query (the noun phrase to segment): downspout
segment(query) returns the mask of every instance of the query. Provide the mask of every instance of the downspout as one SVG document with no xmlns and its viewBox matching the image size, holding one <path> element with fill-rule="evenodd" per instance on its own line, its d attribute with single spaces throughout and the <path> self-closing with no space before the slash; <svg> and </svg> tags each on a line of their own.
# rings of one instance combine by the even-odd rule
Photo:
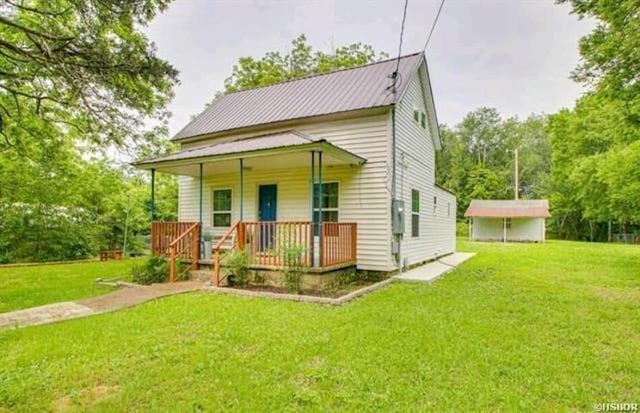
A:
<svg viewBox="0 0 640 413">
<path fill-rule="evenodd" d="M 200 238 L 199 242 L 200 244 L 200 251 L 204 253 L 203 242 L 203 233 L 202 229 L 203 219 L 203 165 L 201 162 L 199 165 L 199 218 L 200 232 L 199 230 Z"/>
<path fill-rule="evenodd" d="M 240 162 L 240 214 L 239 214 L 241 223 L 243 220 L 243 207 L 244 187 L 244 171 L 243 160 L 241 157 Z"/>
<path fill-rule="evenodd" d="M 320 266 L 322 267 L 324 266 L 323 257 L 323 230 L 322 226 L 323 222 L 322 211 L 322 198 L 323 194 L 322 189 L 322 151 L 318 151 L 318 182 L 319 187 L 318 191 L 319 195 L 319 212 L 318 217 L 319 239 L 319 248 Z"/>
<path fill-rule="evenodd" d="M 315 266 L 314 256 L 315 234 L 315 217 L 314 213 L 315 207 L 315 151 L 311 151 L 311 232 L 310 259 L 311 267 Z"/>
<path fill-rule="evenodd" d="M 394 103 L 391 110 L 392 136 L 392 204 L 397 198 L 397 186 L 396 181 L 397 177 L 396 158 L 396 127 L 395 123 L 396 113 L 396 107 Z M 395 241 L 398 247 L 397 257 L 398 267 L 398 273 L 402 274 L 403 270 L 402 259 L 402 235 L 398 234 L 399 235 L 393 235 Z M 393 205 L 391 209 L 391 214 L 395 213 L 393 212 Z"/>
</svg>

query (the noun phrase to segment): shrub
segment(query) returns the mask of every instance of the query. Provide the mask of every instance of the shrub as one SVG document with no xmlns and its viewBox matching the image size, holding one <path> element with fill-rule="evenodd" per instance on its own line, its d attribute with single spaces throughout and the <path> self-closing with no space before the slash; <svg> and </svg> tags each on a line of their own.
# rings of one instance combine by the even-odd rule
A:
<svg viewBox="0 0 640 413">
<path fill-rule="evenodd" d="M 249 253 L 245 250 L 235 249 L 225 254 L 225 255 L 222 261 L 223 265 L 229 269 L 230 274 L 228 278 L 230 285 L 236 285 L 245 286 L 249 281 L 249 276 L 250 272 L 249 267 Z"/>
<path fill-rule="evenodd" d="M 302 276 L 306 267 L 304 263 L 304 259 L 306 248 L 302 245 L 292 245 L 290 246 L 284 246 L 280 248 L 280 255 L 283 259 L 284 265 L 283 273 L 285 286 L 288 292 L 293 293 L 300 293 Z"/>
<path fill-rule="evenodd" d="M 132 267 L 132 281 L 139 284 L 150 285 L 148 284 L 166 282 L 169 277 L 169 261 L 167 258 L 159 256 L 152 256 L 145 263 Z"/>
</svg>

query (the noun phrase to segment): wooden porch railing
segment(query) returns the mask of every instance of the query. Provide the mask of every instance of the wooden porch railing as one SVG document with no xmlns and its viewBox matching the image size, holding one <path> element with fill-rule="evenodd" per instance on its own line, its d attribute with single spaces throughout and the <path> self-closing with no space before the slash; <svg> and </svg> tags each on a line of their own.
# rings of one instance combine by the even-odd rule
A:
<svg viewBox="0 0 640 413">
<path fill-rule="evenodd" d="M 154 256 L 159 255 L 168 257 L 170 254 L 169 248 L 170 244 L 187 231 L 194 225 L 199 224 L 196 222 L 171 222 L 158 221 L 152 222 L 151 229 L 151 251 Z"/>
<path fill-rule="evenodd" d="M 228 252 L 238 248 L 246 250 L 251 260 L 251 265 L 280 268 L 287 265 L 287 260 L 292 258 L 292 251 L 296 259 L 300 258 L 302 265 L 309 267 L 319 266 L 324 267 L 347 264 L 356 264 L 357 240 L 358 227 L 356 223 L 336 222 L 323 222 L 322 227 L 322 234 L 321 249 L 319 244 L 314 246 L 313 225 L 308 221 L 238 221 L 221 237 L 213 248 L 213 281 L 217 287 L 224 278 L 220 276 L 221 271 L 223 251 Z M 317 256 L 317 260 L 313 259 L 312 252 Z M 231 246 L 226 242 L 231 239 Z"/>
<path fill-rule="evenodd" d="M 313 239 L 311 222 L 305 221 L 253 221 L 241 223 L 242 233 L 238 238 L 241 247 L 248 250 L 253 265 L 280 267 L 286 266 L 287 256 L 290 260 L 293 252 L 304 266 L 312 266 L 311 257 L 311 247 Z"/>
<path fill-rule="evenodd" d="M 343 223 L 323 222 L 322 253 L 320 263 L 321 267 L 328 267 L 341 264 L 356 263 L 357 239 L 357 223 Z"/>
<path fill-rule="evenodd" d="M 170 282 L 174 282 L 179 279 L 188 271 L 197 267 L 198 261 L 200 257 L 200 224 L 196 222 L 152 222 L 151 235 L 151 251 L 153 256 L 163 256 L 169 258 L 169 276 Z M 185 270 L 178 272 L 178 261 L 190 261 L 190 263 Z"/>
<path fill-rule="evenodd" d="M 170 282 L 174 282 L 183 277 L 189 270 L 197 268 L 200 255 L 200 223 L 195 223 L 173 241 L 169 246 L 169 264 L 170 268 L 169 275 Z M 189 261 L 189 265 L 185 269 L 178 273 L 178 260 L 185 261 Z"/>
<path fill-rule="evenodd" d="M 223 246 L 228 239 L 233 236 L 240 226 L 240 221 L 234 223 L 230 229 L 219 240 L 213 248 L 214 258 L 214 281 L 216 286 L 219 286 L 221 281 L 220 275 L 221 259 L 221 250 Z M 242 234 L 236 234 L 236 240 L 233 244 L 229 250 L 233 250 L 239 245 L 238 236 Z"/>
</svg>

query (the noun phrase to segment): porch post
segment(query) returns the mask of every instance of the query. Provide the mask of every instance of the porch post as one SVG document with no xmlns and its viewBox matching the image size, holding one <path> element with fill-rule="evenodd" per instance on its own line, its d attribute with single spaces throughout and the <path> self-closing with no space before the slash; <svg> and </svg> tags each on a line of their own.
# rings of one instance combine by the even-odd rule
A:
<svg viewBox="0 0 640 413">
<path fill-rule="evenodd" d="M 204 252 L 203 243 L 203 233 L 202 229 L 203 219 L 203 165 L 201 162 L 199 165 L 199 213 L 200 237 L 199 244 L 201 248 L 202 253 Z"/>
<path fill-rule="evenodd" d="M 315 202 L 315 151 L 311 151 L 311 231 L 310 260 L 310 264 L 313 268 L 314 264 L 314 255 L 315 233 L 315 220 L 314 216 Z"/>
<path fill-rule="evenodd" d="M 240 164 L 240 211 L 239 218 L 240 216 L 240 221 L 243 221 L 243 207 L 244 187 L 244 173 L 243 160 L 242 158 L 239 160 Z"/>
<path fill-rule="evenodd" d="M 503 218 L 503 242 L 506 243 L 507 241 L 507 218 Z"/>
<path fill-rule="evenodd" d="M 322 224 L 323 220 L 322 213 L 322 205 L 323 201 L 322 196 L 323 196 L 322 187 L 322 151 L 318 151 L 318 168 L 319 202 L 318 226 L 319 228 L 319 243 L 320 263 L 320 267 L 324 266 L 323 259 L 323 231 Z"/>
<path fill-rule="evenodd" d="M 155 219 L 155 169 L 151 168 L 151 198 L 150 209 L 151 221 L 153 222 Z"/>
</svg>

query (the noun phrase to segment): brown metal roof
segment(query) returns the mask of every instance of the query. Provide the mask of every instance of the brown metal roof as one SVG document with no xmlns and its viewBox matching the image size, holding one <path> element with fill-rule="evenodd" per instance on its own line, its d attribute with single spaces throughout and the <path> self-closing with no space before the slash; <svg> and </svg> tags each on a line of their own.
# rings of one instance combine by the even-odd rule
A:
<svg viewBox="0 0 640 413">
<path fill-rule="evenodd" d="M 472 200 L 470 205 L 465 213 L 465 217 L 490 217 L 501 218 L 534 217 L 550 217 L 548 200 Z"/>
<path fill-rule="evenodd" d="M 411 76 L 424 57 L 421 53 L 400 57 L 399 68 L 399 85 L 397 93 L 391 93 L 389 87 L 392 83 L 390 76 L 396 69 L 397 59 L 391 59 L 354 68 L 314 75 L 269 86 L 226 94 L 216 99 L 200 114 L 171 139 L 178 140 L 225 131 L 283 121 L 391 105 L 399 98 L 409 82 Z"/>
<path fill-rule="evenodd" d="M 240 139 L 234 141 L 218 143 L 197 147 L 166 155 L 137 162 L 135 165 L 143 167 L 149 165 L 167 162 L 201 158 L 209 158 L 219 156 L 261 151 L 274 149 L 296 147 L 305 145 L 320 144 L 333 148 L 347 154 L 359 163 L 365 162 L 365 159 L 349 152 L 320 138 L 316 138 L 306 135 L 294 130 L 267 135 L 263 135 Z"/>
</svg>

